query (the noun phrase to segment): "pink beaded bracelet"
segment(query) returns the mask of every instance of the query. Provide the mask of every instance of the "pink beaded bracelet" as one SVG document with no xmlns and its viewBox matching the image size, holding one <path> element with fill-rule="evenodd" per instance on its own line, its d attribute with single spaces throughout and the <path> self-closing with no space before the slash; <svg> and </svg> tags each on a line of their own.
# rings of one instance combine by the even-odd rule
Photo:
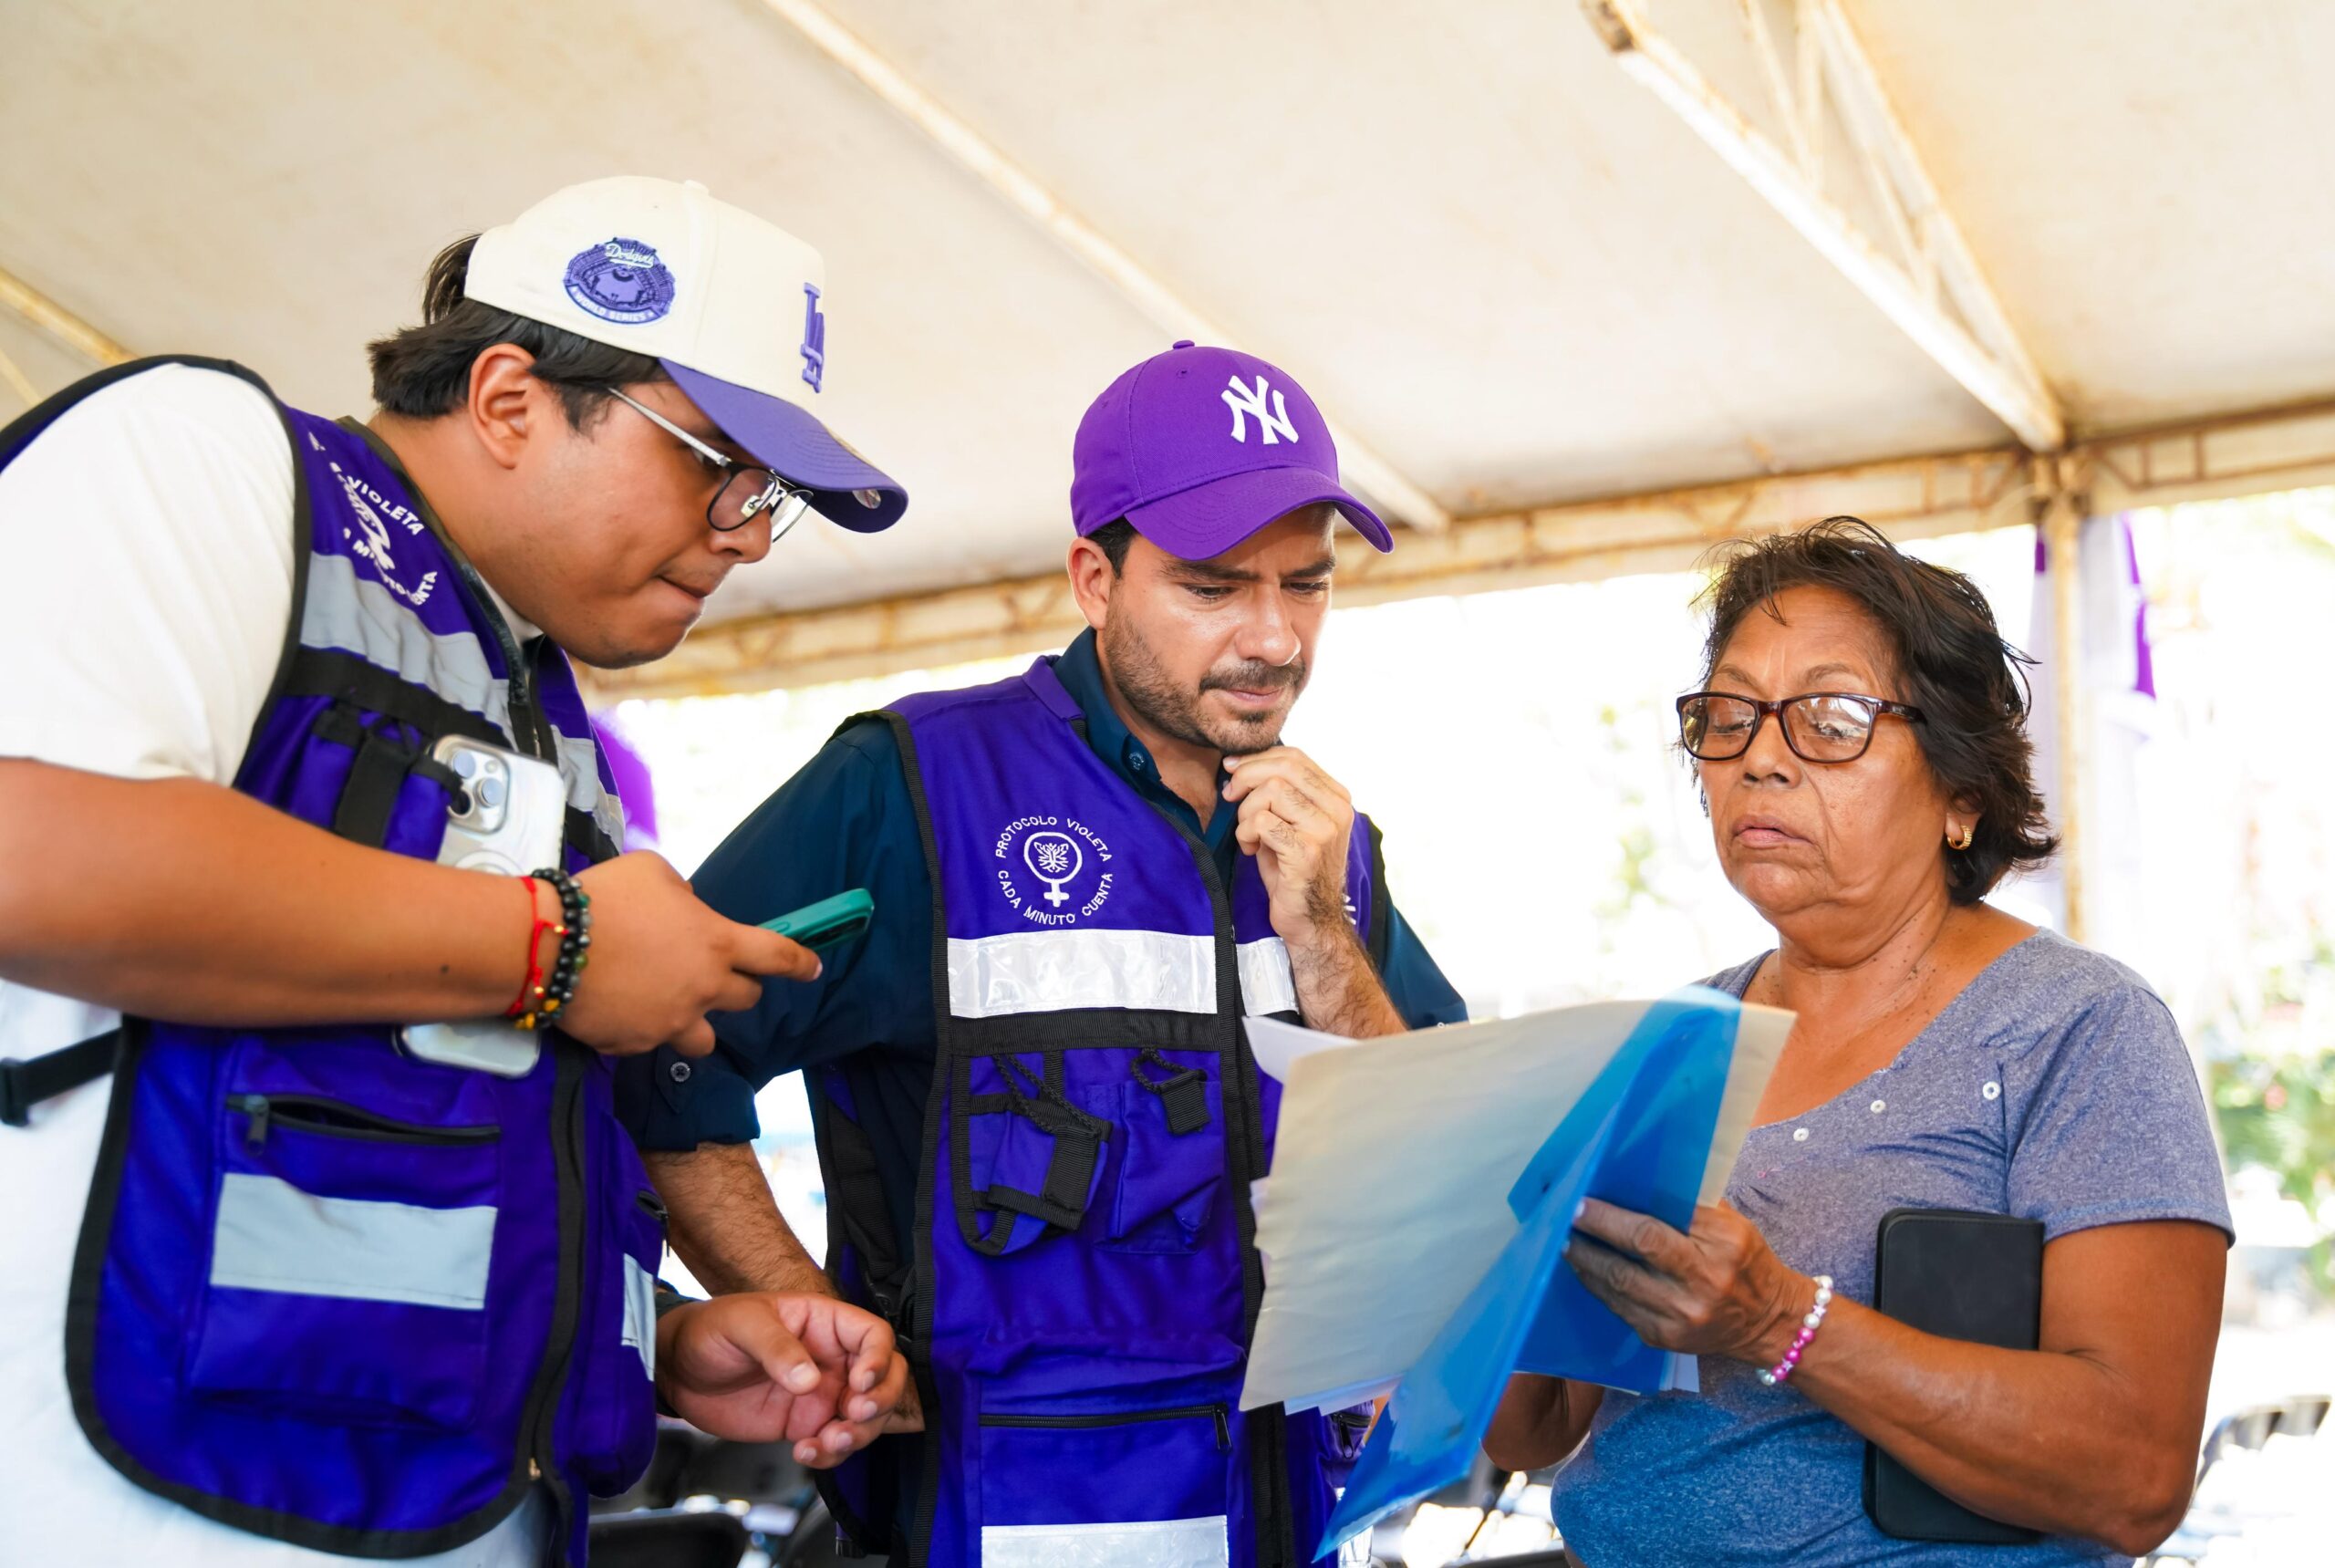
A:
<svg viewBox="0 0 2335 1568">
<path fill-rule="evenodd" d="M 1832 1296 L 1832 1281 L 1830 1275 L 1816 1275 L 1814 1279 L 1816 1292 L 1813 1308 L 1803 1317 L 1800 1330 L 1782 1359 L 1775 1367 L 1759 1371 L 1758 1376 L 1763 1386 L 1775 1386 L 1783 1384 L 1795 1369 L 1805 1348 L 1813 1339 L 1826 1314 Z"/>
</svg>

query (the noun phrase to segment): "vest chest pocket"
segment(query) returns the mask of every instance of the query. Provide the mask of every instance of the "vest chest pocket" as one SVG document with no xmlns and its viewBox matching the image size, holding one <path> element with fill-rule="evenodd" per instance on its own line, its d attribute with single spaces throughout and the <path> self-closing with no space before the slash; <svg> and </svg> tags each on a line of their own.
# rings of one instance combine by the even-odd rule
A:
<svg viewBox="0 0 2335 1568">
<path fill-rule="evenodd" d="M 1025 1249 L 1049 1234 L 1078 1231 L 1099 1191 L 1116 1101 L 1063 1088 L 1063 1053 L 1058 1051 L 984 1056 L 969 1061 L 955 1100 L 956 1127 L 967 1162 L 966 1181 L 960 1185 L 960 1222 L 967 1243 L 987 1256 L 1004 1256 Z"/>
<path fill-rule="evenodd" d="M 1146 1048 L 1129 1064 L 1129 1080 L 1120 1086 L 1118 1175 L 1103 1246 L 1118 1251 L 1157 1254 L 1190 1253 L 1198 1247 L 1212 1215 L 1225 1169 L 1220 1082 L 1214 1071 L 1213 1053 L 1168 1052 Z"/>
<path fill-rule="evenodd" d="M 1225 1171 L 1221 1092 L 1213 1053 L 1089 1048 L 975 1057 L 960 1085 L 959 1132 L 968 1154 L 962 1220 L 967 1242 L 987 1256 L 1010 1256 L 1051 1235 L 1083 1232 L 1090 1244 L 1130 1254 L 1188 1254 L 1197 1250 L 1211 1220 Z"/>
<path fill-rule="evenodd" d="M 487 1365 L 486 1292 L 498 1212 L 501 1127 L 484 1116 L 434 1122 L 386 1115 L 322 1094 L 250 1091 L 227 1096 L 217 1140 L 219 1177 L 209 1264 L 185 1365 L 187 1385 L 208 1397 L 279 1413 L 349 1424 L 464 1427 L 472 1417 Z"/>
</svg>

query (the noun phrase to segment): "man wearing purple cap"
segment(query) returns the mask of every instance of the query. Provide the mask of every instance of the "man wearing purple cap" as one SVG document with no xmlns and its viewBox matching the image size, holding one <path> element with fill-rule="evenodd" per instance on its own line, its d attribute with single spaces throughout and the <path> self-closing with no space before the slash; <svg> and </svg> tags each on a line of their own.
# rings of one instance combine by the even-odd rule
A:
<svg viewBox="0 0 2335 1568">
<path fill-rule="evenodd" d="M 890 1321 L 916 1366 L 916 1393 L 892 1416 L 798 1443 L 843 1527 L 865 1549 L 914 1563 L 1292 1564 L 1307 1561 L 1368 1414 L 1239 1410 L 1240 1386 L 1261 1283 L 1250 1189 L 1268 1168 L 1281 1086 L 1258 1072 L 1240 1020 L 1267 1013 L 1357 1037 L 1460 1020 L 1465 1009 L 1391 901 L 1376 834 L 1331 773 L 1280 736 L 1308 676 L 1329 598 L 1338 517 L 1386 550 L 1385 524 L 1340 486 L 1330 432 L 1305 392 L 1274 367 L 1241 354 L 1180 344 L 1122 375 L 1089 409 L 1075 439 L 1070 579 L 1091 628 L 1064 653 L 996 685 L 913 697 L 849 724 L 705 862 L 695 887 L 716 910 L 750 921 L 855 887 L 874 895 L 877 922 L 808 985 L 772 989 L 752 1011 L 716 1017 L 717 1052 L 695 1064 L 661 1053 L 620 1070 L 617 1102 L 671 1210 L 674 1246 L 713 1289 L 833 1290 Z M 829 1199 L 830 1255 L 822 1272 L 778 1216 L 751 1151 L 755 1089 L 790 1070 L 805 1073 Z"/>
</svg>

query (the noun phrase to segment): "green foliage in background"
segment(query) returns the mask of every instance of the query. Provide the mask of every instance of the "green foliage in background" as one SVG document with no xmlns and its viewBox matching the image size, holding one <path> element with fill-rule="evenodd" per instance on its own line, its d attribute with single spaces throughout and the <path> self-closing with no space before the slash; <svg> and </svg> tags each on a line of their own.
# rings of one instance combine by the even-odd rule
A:
<svg viewBox="0 0 2335 1568">
<path fill-rule="evenodd" d="M 2274 1060 L 2241 1057 L 2210 1061 L 2207 1064 L 2211 1101 L 2230 1168 L 2258 1165 L 2277 1173 L 2283 1194 L 2299 1202 L 2316 1217 L 2335 1192 L 2335 1051 Z M 2335 1295 L 2335 1248 L 2324 1236 L 2310 1251 L 2309 1271 L 2323 1294 Z"/>
</svg>

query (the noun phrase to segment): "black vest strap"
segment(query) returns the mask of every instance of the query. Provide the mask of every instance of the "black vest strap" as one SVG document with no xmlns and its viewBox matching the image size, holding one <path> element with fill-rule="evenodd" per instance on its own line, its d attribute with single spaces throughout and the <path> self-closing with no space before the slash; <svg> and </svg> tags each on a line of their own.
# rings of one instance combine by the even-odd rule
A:
<svg viewBox="0 0 2335 1568">
<path fill-rule="evenodd" d="M 0 1060 L 0 1124 L 25 1127 L 33 1106 L 102 1077 L 112 1072 L 122 1032 L 119 1028 L 29 1060 Z"/>
<path fill-rule="evenodd" d="M 911 1327 L 902 1312 L 909 1292 L 908 1260 L 894 1233 L 875 1147 L 858 1122 L 833 1108 L 818 1119 L 822 1168 L 827 1184 L 830 1219 L 840 1227 L 845 1239 L 859 1254 L 864 1276 L 877 1308 L 904 1338 Z"/>
<path fill-rule="evenodd" d="M 303 647 L 293 654 L 283 695 L 332 697 L 411 726 L 429 736 L 459 735 L 498 747 L 508 747 L 511 741 L 483 716 L 448 701 L 349 652 Z"/>
<path fill-rule="evenodd" d="M 566 809 L 565 818 L 565 833 L 567 843 L 585 854 L 594 864 L 612 858 L 622 853 L 622 847 L 614 842 L 593 815 L 571 806 Z"/>
</svg>

